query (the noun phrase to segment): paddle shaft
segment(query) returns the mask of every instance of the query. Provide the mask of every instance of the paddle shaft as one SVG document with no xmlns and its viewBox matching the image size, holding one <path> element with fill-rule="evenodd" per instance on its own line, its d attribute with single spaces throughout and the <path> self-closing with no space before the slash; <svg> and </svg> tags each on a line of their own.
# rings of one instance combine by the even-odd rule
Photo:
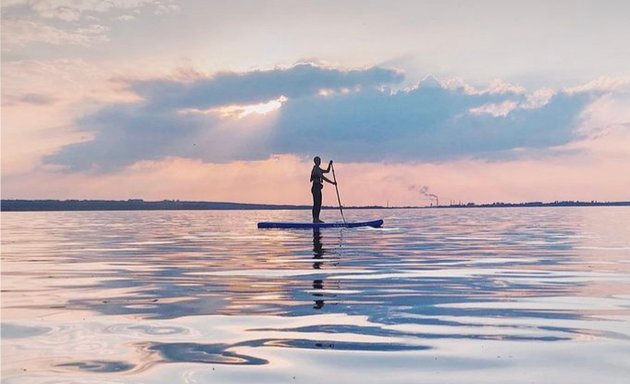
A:
<svg viewBox="0 0 630 384">
<path fill-rule="evenodd" d="M 334 167 L 335 166 L 331 164 L 332 171 L 333 175 L 333 180 L 335 183 L 336 193 L 338 201 L 339 207 L 343 222 L 346 223 L 345 217 L 344 216 L 341 202 L 338 187 L 335 172 Z"/>
</svg>

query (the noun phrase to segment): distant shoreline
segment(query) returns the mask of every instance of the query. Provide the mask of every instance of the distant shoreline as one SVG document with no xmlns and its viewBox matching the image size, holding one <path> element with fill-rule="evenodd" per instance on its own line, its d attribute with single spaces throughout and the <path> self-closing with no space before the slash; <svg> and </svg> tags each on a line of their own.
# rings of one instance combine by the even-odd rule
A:
<svg viewBox="0 0 630 384">
<path fill-rule="evenodd" d="M 129 211 L 152 210 L 311 210 L 311 205 L 289 205 L 219 202 L 165 200 L 161 201 L 145 201 L 140 199 L 118 200 L 34 200 L 8 199 L 1 201 L 0 207 L 2 212 L 27 212 L 50 211 Z M 630 206 L 630 201 L 608 202 L 556 201 L 554 202 L 539 202 L 507 203 L 499 202 L 488 204 L 478 204 L 472 203 L 435 206 L 344 206 L 344 209 L 437 209 L 460 208 L 496 208 L 529 207 L 574 207 L 597 206 Z M 334 206 L 324 206 L 323 209 L 338 209 Z"/>
</svg>

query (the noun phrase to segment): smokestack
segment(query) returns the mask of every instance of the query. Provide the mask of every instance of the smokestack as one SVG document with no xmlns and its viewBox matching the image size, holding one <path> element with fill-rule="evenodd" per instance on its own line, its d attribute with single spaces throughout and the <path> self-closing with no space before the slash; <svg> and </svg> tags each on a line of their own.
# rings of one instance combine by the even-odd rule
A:
<svg viewBox="0 0 630 384">
<path fill-rule="evenodd" d="M 422 186 L 418 189 L 421 195 L 427 197 L 431 199 L 435 199 L 437 205 L 439 206 L 439 200 L 438 196 L 432 193 L 429 193 L 429 187 L 425 185 L 426 186 Z M 408 189 L 413 190 L 419 187 L 413 185 Z"/>
</svg>

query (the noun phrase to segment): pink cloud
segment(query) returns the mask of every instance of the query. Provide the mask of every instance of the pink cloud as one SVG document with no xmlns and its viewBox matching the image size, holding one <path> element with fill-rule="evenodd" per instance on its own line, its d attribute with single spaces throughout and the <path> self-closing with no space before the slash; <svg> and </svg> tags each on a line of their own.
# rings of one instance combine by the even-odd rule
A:
<svg viewBox="0 0 630 384">
<path fill-rule="evenodd" d="M 432 201 L 411 186 L 426 185 L 445 204 L 452 200 L 466 202 L 522 201 L 587 200 L 627 200 L 630 187 L 630 154 L 613 145 L 621 140 L 626 143 L 630 142 L 629 132 L 619 132 L 607 138 L 582 142 L 580 146 L 590 148 L 587 153 L 582 152 L 560 156 L 550 156 L 534 159 L 493 162 L 477 160 L 465 160 L 436 164 L 388 163 L 337 163 L 335 167 L 342 199 L 345 205 L 398 205 L 427 205 Z M 40 169 L 27 175 L 13 177 L 3 188 L 3 198 L 90 198 L 114 199 L 143 198 L 147 200 L 175 199 L 290 204 L 310 204 L 308 177 L 311 165 L 310 159 L 303 159 L 292 156 L 278 156 L 267 160 L 216 164 L 178 158 L 141 162 L 120 172 L 105 175 L 67 174 Z M 336 199 L 333 188 L 327 185 L 324 191 L 324 204 L 335 205 Z M 47 185 L 43 191 L 40 185 Z"/>
</svg>

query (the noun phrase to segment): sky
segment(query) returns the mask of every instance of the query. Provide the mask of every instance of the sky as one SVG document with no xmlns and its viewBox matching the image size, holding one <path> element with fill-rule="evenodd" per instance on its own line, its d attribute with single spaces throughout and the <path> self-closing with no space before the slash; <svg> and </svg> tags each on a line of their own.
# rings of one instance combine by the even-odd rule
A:
<svg viewBox="0 0 630 384">
<path fill-rule="evenodd" d="M 2 198 L 193 200 L 291 204 L 307 204 L 311 202 L 309 179 L 313 156 L 333 161 L 344 205 L 426 205 L 437 202 L 502 202 L 576 200 L 630 200 L 630 22 L 629 1 L 351 1 L 65 0 L 3 0 L 2 5 Z M 336 204 L 333 186 L 324 188 L 324 204 Z"/>
</svg>

